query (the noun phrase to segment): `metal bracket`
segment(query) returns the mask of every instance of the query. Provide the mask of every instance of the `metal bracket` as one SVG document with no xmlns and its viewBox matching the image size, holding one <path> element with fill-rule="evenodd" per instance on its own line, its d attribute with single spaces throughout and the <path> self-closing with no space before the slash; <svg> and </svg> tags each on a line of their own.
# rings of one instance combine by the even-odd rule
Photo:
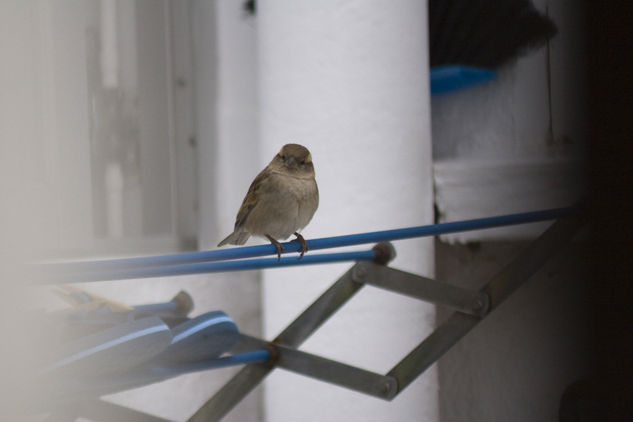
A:
<svg viewBox="0 0 633 422">
<path fill-rule="evenodd" d="M 394 292 L 440 305 L 444 305 L 464 313 L 481 317 L 485 316 L 488 312 L 490 303 L 488 295 L 484 292 L 471 291 L 446 283 L 370 262 L 364 262 L 356 265 L 353 270 L 352 275 L 353 280 L 360 283 L 368 284 Z"/>
<path fill-rule="evenodd" d="M 472 291 L 384 266 L 395 254 L 390 244 L 379 244 L 376 249 L 377 262 L 371 263 L 365 262 L 357 263 L 338 280 L 271 342 L 243 335 L 233 351 L 245 351 L 265 348 L 271 352 L 271 359 L 266 362 L 246 365 L 190 418 L 190 422 L 208 422 L 219 421 L 275 368 L 281 368 L 348 388 L 383 399 L 390 400 L 395 397 L 473 328 L 574 237 L 581 225 L 579 219 L 567 218 L 556 222 L 544 233 L 478 291 Z M 366 284 L 419 299 L 451 307 L 456 311 L 385 375 L 378 374 L 308 353 L 296 349 L 350 298 Z M 112 410 L 119 411 L 122 417 L 124 412 L 111 406 L 105 406 Z M 143 416 L 143 414 L 126 413 L 125 416 Z M 161 420 L 148 418 L 136 420 Z"/>
<path fill-rule="evenodd" d="M 272 343 L 242 334 L 239 349 L 265 348 L 271 350 L 273 355 L 272 364 L 280 368 L 327 382 L 380 398 L 390 400 L 398 393 L 397 380 L 391 376 L 379 374 L 298 350 L 281 344 Z"/>
<path fill-rule="evenodd" d="M 327 320 L 337 310 L 359 290 L 363 285 L 352 281 L 352 267 L 284 330 L 275 339 L 272 343 L 289 347 L 296 348 Z M 275 363 L 265 363 L 248 365 L 243 368 L 193 415 L 187 422 L 211 422 L 218 421 L 227 413 L 245 396 L 261 382 L 274 368 Z"/>
<path fill-rule="evenodd" d="M 582 224 L 576 219 L 570 218 L 557 221 L 524 251 L 477 292 L 468 290 L 377 264 L 364 262 L 355 265 L 316 301 L 271 343 L 243 336 L 244 344 L 253 347 L 266 345 L 276 350 L 276 359 L 266 363 L 247 365 L 206 403 L 188 421 L 218 421 L 272 370 L 278 367 L 389 400 L 394 398 L 465 335 L 545 263 L 552 256 L 573 238 Z M 365 284 L 371 285 L 412 297 L 451 307 L 457 310 L 432 333 L 398 363 L 384 376 L 303 352 L 295 350 L 303 341 Z"/>
</svg>

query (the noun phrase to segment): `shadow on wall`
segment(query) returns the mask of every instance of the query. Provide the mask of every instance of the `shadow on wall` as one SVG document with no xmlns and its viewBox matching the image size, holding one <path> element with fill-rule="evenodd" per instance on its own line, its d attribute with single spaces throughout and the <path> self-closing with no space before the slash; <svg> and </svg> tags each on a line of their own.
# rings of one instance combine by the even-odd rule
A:
<svg viewBox="0 0 633 422">
<path fill-rule="evenodd" d="M 563 393 L 570 384 L 586 376 L 591 369 L 589 295 L 588 265 L 590 251 L 586 241 L 574 243 L 552 259 L 512 296 L 447 353 L 438 363 L 440 394 L 440 420 L 463 421 L 469 420 L 558 421 L 558 412 Z M 476 288 L 482 285 L 525 246 L 526 242 L 489 242 L 466 245 L 448 245 L 438 241 L 436 245 L 436 259 L 437 279 L 463 287 Z M 438 308 L 438 323 L 448 315 L 448 311 Z"/>
</svg>

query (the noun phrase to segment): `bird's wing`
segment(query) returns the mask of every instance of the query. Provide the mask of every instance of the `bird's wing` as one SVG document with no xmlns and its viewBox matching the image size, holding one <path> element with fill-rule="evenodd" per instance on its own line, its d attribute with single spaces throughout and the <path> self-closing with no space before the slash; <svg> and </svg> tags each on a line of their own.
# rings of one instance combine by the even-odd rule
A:
<svg viewBox="0 0 633 422">
<path fill-rule="evenodd" d="M 260 194 L 263 182 L 270 177 L 274 173 L 267 167 L 258 174 L 251 184 L 236 217 L 235 230 L 236 231 L 243 226 L 246 219 L 257 203 L 259 194 Z"/>
</svg>

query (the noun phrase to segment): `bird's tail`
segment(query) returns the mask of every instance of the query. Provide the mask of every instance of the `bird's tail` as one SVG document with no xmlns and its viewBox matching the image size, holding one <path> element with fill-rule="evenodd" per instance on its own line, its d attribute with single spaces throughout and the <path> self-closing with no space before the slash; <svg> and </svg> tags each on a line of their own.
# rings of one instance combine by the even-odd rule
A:
<svg viewBox="0 0 633 422">
<path fill-rule="evenodd" d="M 218 243 L 218 247 L 228 244 L 241 245 L 245 244 L 250 236 L 251 235 L 247 232 L 242 231 L 242 232 L 235 231 Z"/>
</svg>

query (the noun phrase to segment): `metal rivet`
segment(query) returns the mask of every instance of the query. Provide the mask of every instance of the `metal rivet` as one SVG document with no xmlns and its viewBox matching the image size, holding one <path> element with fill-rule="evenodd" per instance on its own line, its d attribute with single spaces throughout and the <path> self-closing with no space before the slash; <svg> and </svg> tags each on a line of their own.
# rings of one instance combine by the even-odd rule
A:
<svg viewBox="0 0 633 422">
<path fill-rule="evenodd" d="M 354 277 L 358 279 L 363 279 L 366 277 L 367 273 L 367 269 L 365 265 L 359 264 L 354 270 Z"/>
<path fill-rule="evenodd" d="M 381 394 L 385 396 L 388 396 L 390 393 L 392 389 L 392 386 L 390 382 L 386 381 L 384 381 L 381 386 Z"/>
</svg>

